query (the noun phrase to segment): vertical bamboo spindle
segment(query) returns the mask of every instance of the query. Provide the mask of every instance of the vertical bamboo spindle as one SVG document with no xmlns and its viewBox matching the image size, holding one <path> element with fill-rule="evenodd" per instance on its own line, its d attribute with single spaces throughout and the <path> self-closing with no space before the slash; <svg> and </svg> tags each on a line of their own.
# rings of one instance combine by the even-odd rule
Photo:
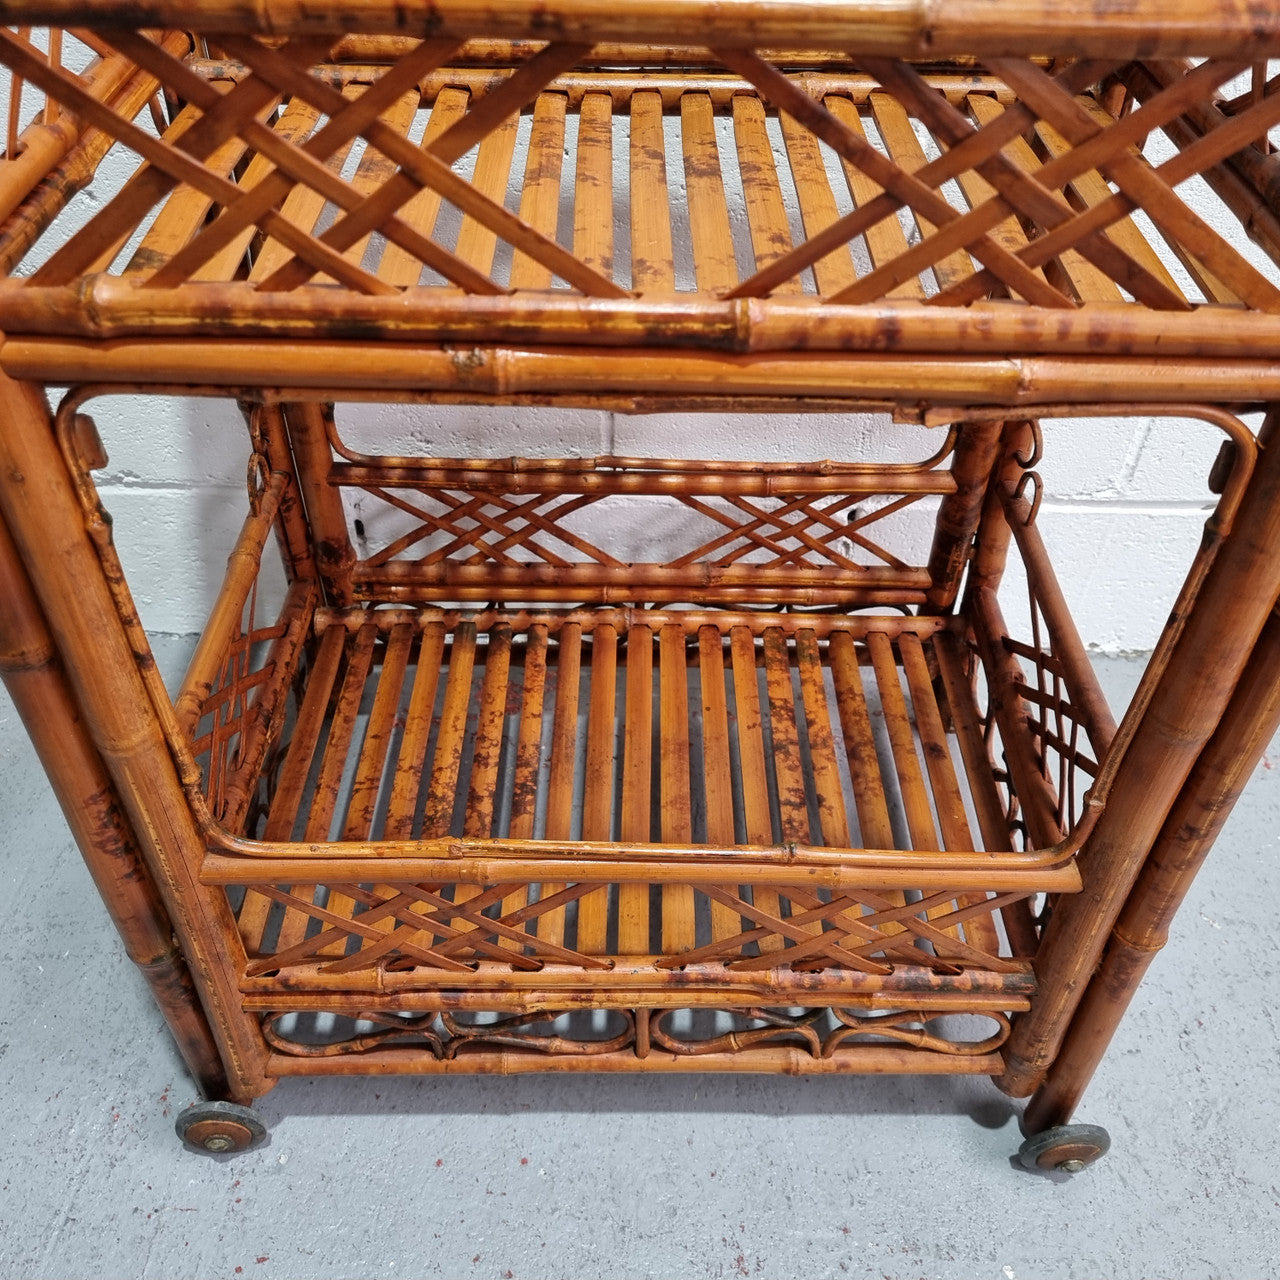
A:
<svg viewBox="0 0 1280 1280">
<path fill-rule="evenodd" d="M 1033 1009 L 1018 1019 L 1006 1051 L 1007 1070 L 996 1082 L 1016 1097 L 1032 1093 L 1055 1058 L 1115 921 L 1191 769 L 1219 722 L 1280 590 L 1280 449 L 1275 440 L 1280 417 L 1273 408 L 1262 430 L 1259 460 L 1228 537 L 1223 540 L 1147 710 L 1116 772 L 1109 802 L 1080 856 L 1086 884 L 1082 894 L 1063 896 L 1046 930 L 1036 963 L 1042 991 Z"/>
<path fill-rule="evenodd" d="M 357 557 L 350 541 L 340 493 L 330 480 L 333 460 L 328 431 L 333 406 L 305 402 L 285 406 L 284 413 L 298 471 L 299 482 L 313 533 L 316 566 L 329 604 L 342 607 L 352 602 L 352 573 Z"/>
<path fill-rule="evenodd" d="M 31 738 L 90 873 L 131 960 L 139 967 L 164 1015 L 191 1074 L 205 1098 L 225 1097 L 228 1080 L 186 962 L 174 944 L 172 927 L 102 760 L 90 739 L 42 613 L 5 524 L 0 522 L 0 675 Z"/>
<path fill-rule="evenodd" d="M 1070 1026 L 1062 1048 L 1025 1114 L 1027 1128 L 1030 1133 L 1068 1122 L 1151 962 L 1167 942 L 1170 924 L 1258 761 L 1280 726 L 1280 615 L 1273 611 L 1250 659 L 1225 715 L 1189 777 L 1116 924 L 1101 963 Z"/>
<path fill-rule="evenodd" d="M 113 779 L 168 910 L 226 1066 L 228 1095 L 245 1102 L 266 1092 L 272 1083 L 263 1073 L 267 1051 L 256 1019 L 242 1014 L 234 970 L 224 959 L 240 950 L 239 936 L 223 891 L 198 882 L 203 843 L 107 585 L 54 436 L 48 410 L 38 389 L 0 375 L 0 508 L 45 609 L 48 624 L 64 660 L 89 731 Z"/>
</svg>

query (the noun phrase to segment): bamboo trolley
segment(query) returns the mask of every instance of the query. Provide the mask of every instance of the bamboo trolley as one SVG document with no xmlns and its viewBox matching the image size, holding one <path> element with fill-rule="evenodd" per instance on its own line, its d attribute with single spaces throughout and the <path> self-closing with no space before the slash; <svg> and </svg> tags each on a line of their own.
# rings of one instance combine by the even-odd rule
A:
<svg viewBox="0 0 1280 1280">
<path fill-rule="evenodd" d="M 180 1132 L 211 1151 L 249 1146 L 262 1132 L 248 1104 L 290 1074 L 575 1071 L 979 1072 L 1028 1104 L 1026 1163 L 1075 1171 L 1106 1149 L 1102 1131 L 1067 1121 L 1196 870 L 1280 717 L 1280 458 L 1271 447 L 1280 371 L 1280 171 L 1267 132 L 1280 124 L 1280 10 L 1216 0 L 767 3 L 763 0 L 436 0 L 432 4 L 14 0 L 0 44 L 13 83 L 0 189 L 0 667 L 130 955 L 146 974 L 208 1104 L 185 1115 Z M 1039 455 L 1053 419 L 1143 413 L 1222 433 L 1214 512 L 1138 694 L 1117 726 L 1100 692 L 1037 528 Z M 104 395 L 233 397 L 248 423 L 246 522 L 186 679 L 173 697 L 158 677 L 91 475 L 106 462 L 88 410 Z M 394 457 L 347 433 L 342 405 L 354 401 L 752 412 L 868 410 L 937 428 L 933 455 L 913 461 L 694 462 L 667 458 Z M 931 545 L 897 543 L 896 515 L 932 510 Z M 1189 178 L 1206 183 L 1239 237 L 1185 201 Z M 1006 624 L 1013 578 L 1031 622 Z M 687 527 L 686 552 L 651 551 Z"/>
</svg>

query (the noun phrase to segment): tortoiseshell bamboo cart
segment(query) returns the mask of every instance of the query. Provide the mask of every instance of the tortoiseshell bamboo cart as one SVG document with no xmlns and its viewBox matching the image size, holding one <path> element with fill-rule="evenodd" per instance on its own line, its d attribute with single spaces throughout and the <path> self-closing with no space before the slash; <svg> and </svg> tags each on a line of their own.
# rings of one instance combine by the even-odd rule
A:
<svg viewBox="0 0 1280 1280">
<path fill-rule="evenodd" d="M 566 1071 L 980 1072 L 1029 1103 L 1025 1163 L 1074 1171 L 1105 1150 L 1105 1133 L 1067 1122 L 1177 904 L 1280 716 L 1280 459 L 1239 418 L 1280 402 L 1280 174 L 1267 137 L 1280 109 L 1266 59 L 1280 56 L 1280 13 L 1213 0 L 794 3 L 616 0 L 241 5 L 233 0 L 9 3 L 0 56 L 14 77 L 0 189 L 0 665 L 130 954 L 147 974 L 205 1097 L 179 1131 L 210 1151 L 249 1146 L 262 1132 L 248 1105 L 284 1075 Z M 1224 433 L 1207 531 L 1139 691 L 1117 729 L 1101 696 L 1037 528 L 1042 420 L 1139 414 Z M 106 463 L 87 409 L 97 397 L 161 394 L 236 398 L 248 423 L 248 517 L 185 682 L 172 699 L 158 677 L 90 475 Z M 930 458 L 872 462 L 388 456 L 345 428 L 348 401 L 712 411 L 770 412 L 875 410 L 937 429 Z M 907 508 L 933 510 L 932 545 L 913 548 L 894 523 Z M 1184 202 L 1195 177 L 1229 226 Z M 259 569 L 282 561 L 279 601 Z"/>
</svg>

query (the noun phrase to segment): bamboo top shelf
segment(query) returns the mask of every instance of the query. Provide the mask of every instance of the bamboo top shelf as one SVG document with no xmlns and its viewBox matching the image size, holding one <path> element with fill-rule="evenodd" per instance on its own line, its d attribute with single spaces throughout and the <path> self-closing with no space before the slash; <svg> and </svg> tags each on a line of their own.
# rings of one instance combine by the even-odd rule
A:
<svg viewBox="0 0 1280 1280">
<path fill-rule="evenodd" d="M 1180 362 L 1158 399 L 1263 399 L 1280 380 L 1280 176 L 1270 134 L 1280 123 L 1280 97 L 1264 58 L 1280 51 L 1280 15 L 1269 24 L 1228 4 L 1157 6 L 720 4 L 666 3 L 387 7 L 202 4 L 192 33 L 193 14 L 168 3 L 10 6 L 10 22 L 75 21 L 72 31 L 0 31 L 0 59 L 15 76 L 6 157 L 0 164 L 0 365 L 16 377 L 273 384 L 265 338 L 318 344 L 282 374 L 293 385 L 383 386 L 487 396 L 591 395 L 592 365 L 618 395 L 754 395 L 749 360 L 774 358 L 759 394 L 879 400 L 884 383 L 922 383 L 935 404 L 1133 397 L 1156 356 Z M 421 354 L 419 378 L 395 371 L 393 343 Z M 539 350 L 561 364 L 530 369 Z"/>
</svg>

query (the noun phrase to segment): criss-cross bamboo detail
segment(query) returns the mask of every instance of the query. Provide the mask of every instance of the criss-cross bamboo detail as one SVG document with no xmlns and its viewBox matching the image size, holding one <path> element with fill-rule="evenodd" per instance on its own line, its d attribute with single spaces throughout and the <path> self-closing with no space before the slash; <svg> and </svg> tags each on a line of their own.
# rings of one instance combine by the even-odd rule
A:
<svg viewBox="0 0 1280 1280">
<path fill-rule="evenodd" d="M 809 294 L 829 304 L 864 306 L 902 295 L 954 306 L 1002 296 L 1051 312 L 1128 298 L 1155 311 L 1190 312 L 1194 304 L 1128 222 L 1135 208 L 1149 216 L 1212 301 L 1280 311 L 1280 290 L 1176 193 L 1178 184 L 1265 140 L 1280 117 L 1280 97 L 1268 84 L 1167 162 L 1153 167 L 1135 151 L 1151 133 L 1198 109 L 1249 62 L 1210 58 L 1157 88 L 1118 120 L 1106 115 L 1085 91 L 1123 68 L 1116 62 L 1081 59 L 1052 71 L 1013 57 L 991 59 L 989 85 L 950 92 L 906 61 L 879 56 L 855 60 L 844 92 L 749 49 L 713 46 L 707 88 L 670 95 L 602 77 L 592 90 L 592 44 L 564 39 L 541 48 L 481 91 L 433 81 L 463 44 L 443 37 L 398 50 L 394 62 L 337 83 L 320 73 L 335 41 L 299 35 L 272 46 L 240 33 L 217 38 L 232 80 L 215 81 L 141 32 L 111 31 L 95 38 L 106 54 L 129 62 L 188 105 L 157 139 L 16 33 L 0 33 L 0 55 L 21 75 L 143 159 L 133 179 L 31 275 L 31 287 L 54 290 L 105 271 L 133 231 L 163 204 L 125 273 L 163 308 L 163 296 L 244 277 L 256 294 L 288 295 L 326 281 L 363 298 L 392 300 L 427 277 L 470 296 L 551 289 L 556 281 L 601 302 L 659 290 L 772 301 Z M 532 118 L 518 214 L 505 206 L 521 112 Z M 674 200 L 664 130 L 678 124 L 687 214 Z M 614 242 L 617 213 L 627 209 L 629 277 Z M 741 186 L 746 242 L 729 217 L 728 192 Z M 576 115 L 576 151 L 564 171 L 567 114 Z M 628 165 L 615 164 L 617 128 L 630 132 Z M 343 160 L 354 146 L 366 151 L 355 175 L 343 177 Z M 833 184 L 822 147 L 843 165 L 844 190 Z M 572 205 L 571 235 L 557 229 L 561 199 Z M 732 143 L 713 124 L 726 109 L 732 118 Z M 446 208 L 462 215 L 461 233 L 446 232 Z M 898 221 L 905 213 L 921 233 L 910 243 Z M 915 129 L 927 130 L 937 154 L 926 157 Z M 470 180 L 456 164 L 479 148 Z M 681 264 L 686 234 L 692 272 Z M 794 199 L 801 235 L 786 209 Z"/>
</svg>

